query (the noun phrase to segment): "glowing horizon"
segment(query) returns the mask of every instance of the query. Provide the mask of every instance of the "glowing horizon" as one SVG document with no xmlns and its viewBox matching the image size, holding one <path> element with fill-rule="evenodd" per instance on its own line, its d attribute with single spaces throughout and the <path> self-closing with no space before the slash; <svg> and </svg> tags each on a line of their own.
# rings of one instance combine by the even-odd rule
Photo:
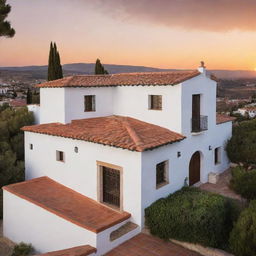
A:
<svg viewBox="0 0 256 256">
<path fill-rule="evenodd" d="M 8 0 L 12 7 L 12 11 L 8 18 L 17 32 L 13 39 L 0 38 L 0 66 L 47 65 L 50 41 L 56 41 L 61 55 L 62 64 L 75 63 L 94 63 L 98 57 L 105 64 L 136 65 L 162 68 L 195 69 L 203 59 L 208 69 L 247 70 L 255 71 L 256 63 L 256 11 L 256 3 L 252 0 L 220 0 L 216 1 L 206 0 L 187 0 L 185 5 L 183 1 L 173 0 L 161 0 L 157 1 L 147 0 L 134 1 L 112 0 L 105 1 L 99 0 L 61 0 L 43 0 L 32 1 L 26 0 Z"/>
</svg>

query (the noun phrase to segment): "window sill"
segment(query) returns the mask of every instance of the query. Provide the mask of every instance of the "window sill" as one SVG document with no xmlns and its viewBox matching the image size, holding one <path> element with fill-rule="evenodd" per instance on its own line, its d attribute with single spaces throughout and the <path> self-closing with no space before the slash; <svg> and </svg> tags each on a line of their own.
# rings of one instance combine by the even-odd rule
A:
<svg viewBox="0 0 256 256">
<path fill-rule="evenodd" d="M 101 204 L 108 208 L 120 213 L 120 212 L 124 212 L 123 211 L 121 208 L 121 207 L 116 206 L 105 202 L 100 201 Z"/>
<path fill-rule="evenodd" d="M 87 110 L 89 111 L 85 110 L 84 112 L 96 112 L 96 110 Z"/>
<path fill-rule="evenodd" d="M 148 110 L 151 110 L 162 111 L 162 109 L 153 109 L 149 108 Z"/>
<path fill-rule="evenodd" d="M 169 182 L 167 181 L 162 183 L 161 183 L 157 185 L 156 184 L 156 189 L 160 189 L 161 187 L 165 187 L 164 186 L 169 184 Z"/>
</svg>

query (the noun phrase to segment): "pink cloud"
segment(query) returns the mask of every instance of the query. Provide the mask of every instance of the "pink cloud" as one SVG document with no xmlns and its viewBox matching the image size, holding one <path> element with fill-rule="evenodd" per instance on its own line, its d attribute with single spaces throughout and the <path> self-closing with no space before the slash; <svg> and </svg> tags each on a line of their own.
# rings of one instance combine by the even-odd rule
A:
<svg viewBox="0 0 256 256">
<path fill-rule="evenodd" d="M 181 28 L 187 30 L 195 29 L 195 30 L 218 31 L 240 30 L 249 31 L 256 30 L 256 0 L 94 0 L 97 4 L 104 12 L 106 14 L 114 15 L 114 17 L 121 19 L 128 19 L 138 22 L 149 22 L 153 24 Z"/>
</svg>

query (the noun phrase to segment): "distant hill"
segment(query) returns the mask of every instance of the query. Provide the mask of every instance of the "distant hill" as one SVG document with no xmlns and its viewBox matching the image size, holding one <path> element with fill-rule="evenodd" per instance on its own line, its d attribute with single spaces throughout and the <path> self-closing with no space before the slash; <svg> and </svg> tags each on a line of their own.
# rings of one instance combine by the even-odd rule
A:
<svg viewBox="0 0 256 256">
<path fill-rule="evenodd" d="M 0 75 L 6 73 L 11 74 L 13 73 L 36 79 L 45 79 L 47 74 L 47 66 L 26 66 L 22 67 L 0 67 Z M 150 67 L 140 66 L 124 65 L 104 64 L 104 66 L 108 71 L 108 72 L 112 74 L 116 73 L 139 72 L 158 72 L 169 71 L 173 71 L 176 69 L 163 69 Z M 238 70 L 210 70 L 207 72 L 213 73 L 217 77 L 223 79 L 229 79 L 250 78 L 256 78 L 256 71 Z M 70 75 L 85 74 L 94 74 L 94 63 L 73 63 L 71 64 L 63 64 L 64 76 Z"/>
</svg>

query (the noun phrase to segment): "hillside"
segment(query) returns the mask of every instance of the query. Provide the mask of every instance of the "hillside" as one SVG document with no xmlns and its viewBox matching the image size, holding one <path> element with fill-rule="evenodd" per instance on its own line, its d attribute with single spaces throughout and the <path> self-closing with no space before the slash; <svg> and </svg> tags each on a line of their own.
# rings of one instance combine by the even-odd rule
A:
<svg viewBox="0 0 256 256">
<path fill-rule="evenodd" d="M 26 77 L 26 79 L 45 79 L 47 74 L 47 65 L 43 66 L 35 66 L 13 67 L 0 67 L 0 77 L 3 79 L 13 77 L 14 80 L 17 77 Z M 140 66 L 125 65 L 103 64 L 110 74 L 118 73 L 137 72 L 152 72 L 171 71 L 176 69 L 163 69 L 150 67 Z M 207 72 L 213 73 L 217 77 L 221 79 L 229 79 L 250 78 L 256 78 L 256 72 L 247 70 L 210 70 Z M 66 76 L 70 75 L 83 74 L 94 74 L 94 63 L 74 63 L 70 64 L 63 64 L 64 75 Z"/>
</svg>

